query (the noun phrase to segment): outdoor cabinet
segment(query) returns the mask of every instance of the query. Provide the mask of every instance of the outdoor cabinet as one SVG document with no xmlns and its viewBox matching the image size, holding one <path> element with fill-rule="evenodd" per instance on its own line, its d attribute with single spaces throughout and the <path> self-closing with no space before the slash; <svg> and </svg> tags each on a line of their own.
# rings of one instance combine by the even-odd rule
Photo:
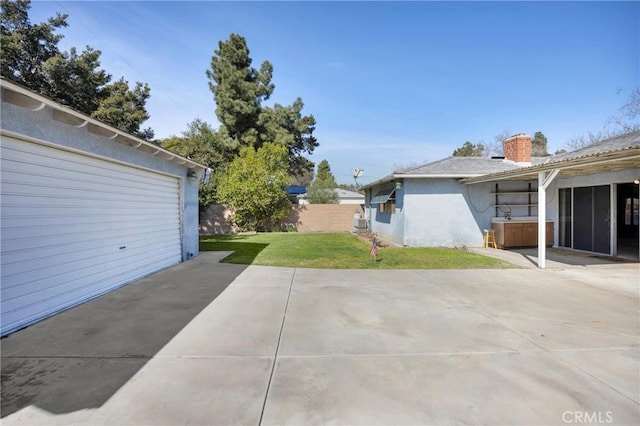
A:
<svg viewBox="0 0 640 426">
<path fill-rule="evenodd" d="M 492 229 L 495 233 L 497 246 L 501 248 L 530 247 L 537 247 L 538 239 L 538 222 L 508 221 L 492 222 Z M 554 241 L 554 226 L 553 222 L 546 222 L 546 246 L 552 246 Z"/>
</svg>

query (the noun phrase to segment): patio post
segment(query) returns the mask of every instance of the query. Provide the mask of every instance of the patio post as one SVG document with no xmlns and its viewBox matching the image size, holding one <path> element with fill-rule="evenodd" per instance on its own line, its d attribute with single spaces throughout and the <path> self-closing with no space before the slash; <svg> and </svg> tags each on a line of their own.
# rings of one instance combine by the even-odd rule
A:
<svg viewBox="0 0 640 426">
<path fill-rule="evenodd" d="M 538 268 L 544 269 L 546 265 L 546 188 L 544 187 L 545 173 L 540 171 L 538 174 Z"/>
<path fill-rule="evenodd" d="M 546 266 L 546 190 L 550 184 L 559 172 L 559 169 L 555 169 L 546 175 L 544 171 L 538 172 L 538 268 L 543 270 Z"/>
</svg>

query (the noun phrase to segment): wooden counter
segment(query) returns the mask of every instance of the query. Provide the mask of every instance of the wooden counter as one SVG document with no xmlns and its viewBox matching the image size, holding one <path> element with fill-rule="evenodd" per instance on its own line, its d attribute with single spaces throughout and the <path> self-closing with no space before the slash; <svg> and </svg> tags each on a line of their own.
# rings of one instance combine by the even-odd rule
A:
<svg viewBox="0 0 640 426">
<path fill-rule="evenodd" d="M 497 247 L 502 248 L 529 247 L 537 247 L 538 239 L 538 225 L 537 221 L 522 221 L 514 220 L 512 221 L 504 220 L 492 222 L 492 230 L 495 231 Z M 547 221 L 546 226 L 546 246 L 552 246 L 554 241 L 554 225 L 552 221 Z"/>
</svg>

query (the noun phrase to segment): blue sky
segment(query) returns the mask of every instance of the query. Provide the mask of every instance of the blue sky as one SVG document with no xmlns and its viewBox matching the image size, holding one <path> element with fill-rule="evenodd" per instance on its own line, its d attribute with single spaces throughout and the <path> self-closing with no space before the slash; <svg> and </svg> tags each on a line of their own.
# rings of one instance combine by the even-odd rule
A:
<svg viewBox="0 0 640 426">
<path fill-rule="evenodd" d="M 492 142 L 496 134 L 541 131 L 548 137 L 551 152 L 562 147 L 570 137 L 602 130 L 608 118 L 616 113 L 634 87 L 640 86 L 640 2 L 170 2 L 34 1 L 29 17 L 35 24 L 59 12 L 70 14 L 61 48 L 91 46 L 102 51 L 102 67 L 116 79 L 124 75 L 130 82 L 143 81 L 151 86 L 151 98 L 147 105 L 152 118 L 147 122 L 160 138 L 180 134 L 195 117 L 217 126 L 214 102 L 205 73 L 218 42 L 235 32 L 246 37 L 255 66 L 268 59 L 273 65 L 276 89 L 270 101 L 288 105 L 297 97 L 303 98 L 306 114 L 314 114 L 317 124 L 315 133 L 320 145 L 310 158 L 317 163 L 326 158 L 340 183 L 352 183 L 351 168 L 365 168 L 363 183 L 388 175 L 395 166 L 439 160 L 467 141 Z"/>
</svg>

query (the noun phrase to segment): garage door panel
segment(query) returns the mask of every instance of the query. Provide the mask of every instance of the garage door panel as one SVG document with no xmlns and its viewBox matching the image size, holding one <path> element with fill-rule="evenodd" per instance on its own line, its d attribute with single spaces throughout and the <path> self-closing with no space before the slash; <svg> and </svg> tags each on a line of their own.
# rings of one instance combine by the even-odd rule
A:
<svg viewBox="0 0 640 426">
<path fill-rule="evenodd" d="M 49 175 L 38 169 L 31 169 L 25 170 L 21 167 L 14 170 L 5 168 L 5 162 L 3 162 L 3 184 L 9 188 L 18 187 L 24 187 L 35 190 L 39 187 L 43 188 L 68 189 L 83 191 L 90 190 L 95 192 L 132 194 L 157 196 L 162 197 L 168 195 L 166 189 L 177 189 L 177 182 L 163 180 L 142 182 L 138 181 L 133 185 L 123 186 L 123 180 L 101 175 L 88 175 L 73 173 L 67 170 L 53 170 Z"/>
<path fill-rule="evenodd" d="M 169 253 L 174 253 L 181 248 L 175 243 L 179 236 L 175 234 L 166 234 L 157 236 L 144 238 L 140 237 L 123 245 L 113 244 L 93 247 L 89 249 L 82 249 L 78 245 L 69 251 L 60 253 L 56 250 L 41 251 L 44 257 L 33 256 L 33 253 L 23 252 L 23 256 L 11 262 L 9 257 L 3 258 L 3 267 L 1 273 L 1 277 L 13 286 L 19 285 L 45 277 L 50 277 L 56 275 L 61 271 L 78 269 L 87 264 L 97 263 L 102 264 L 104 258 L 119 261 L 126 260 L 126 257 L 141 254 L 151 254 L 156 251 L 165 251 Z M 25 270 L 25 262 L 29 262 L 29 268 Z M 126 247 L 124 250 L 119 247 Z"/>
<path fill-rule="evenodd" d="M 75 207 L 40 207 L 18 206 L 3 206 L 2 213 L 8 216 L 18 216 L 22 214 L 23 217 L 27 216 L 39 219 L 49 217 L 56 217 L 67 216 L 71 217 L 82 216 L 91 216 L 96 217 L 101 216 L 111 218 L 115 215 L 123 214 L 126 215 L 134 215 L 138 209 L 134 208 L 127 208 L 126 206 L 110 208 L 105 208 L 85 207 L 80 211 Z M 154 213 L 152 208 L 150 214 Z"/>
<path fill-rule="evenodd" d="M 164 265 L 171 257 L 163 249 L 150 252 L 142 252 L 106 262 L 89 266 L 82 264 L 71 270 L 59 268 L 51 271 L 51 275 L 46 274 L 38 279 L 20 285 L 4 288 L 1 305 L 3 314 L 26 309 L 45 300 L 59 298 L 63 300 L 66 294 L 77 294 L 86 290 L 93 293 L 96 287 L 101 285 L 109 287 L 118 286 L 122 284 L 121 276 L 128 273 L 131 267 L 138 265 L 141 261 L 145 261 L 145 266 L 137 270 L 135 274 L 129 276 L 128 282 L 137 278 L 153 270 L 154 265 Z"/>
<path fill-rule="evenodd" d="M 151 220 L 165 221 L 173 219 L 175 215 L 161 211 L 133 211 L 125 215 L 124 213 L 117 217 L 107 217 L 97 218 L 92 215 L 87 215 L 77 214 L 73 216 L 41 216 L 35 217 L 14 216 L 10 217 L 4 216 L 0 228 L 3 232 L 16 228 L 42 227 L 40 220 L 44 220 L 47 224 L 56 226 L 73 225 L 97 225 L 102 223 L 113 225 L 119 225 L 125 222 L 140 220 L 142 221 Z"/>
<path fill-rule="evenodd" d="M 57 207 L 101 207 L 105 206 L 114 208 L 113 203 L 115 200 L 130 209 L 135 208 L 148 209 L 158 205 L 172 204 L 177 205 L 177 200 L 165 195 L 161 197 L 150 194 L 131 194 L 103 193 L 91 190 L 80 191 L 76 191 L 64 189 L 40 188 L 37 187 L 25 188 L 22 193 L 12 192 L 6 185 L 3 189 L 3 205 L 10 206 L 29 206 L 36 207 L 49 205 Z"/>
<path fill-rule="evenodd" d="M 50 176 L 37 170 L 30 175 L 18 170 L 14 172 L 5 170 L 3 165 L 3 183 L 16 192 L 29 194 L 39 188 L 53 188 L 56 192 L 66 189 L 96 193 L 114 193 L 124 195 L 128 194 L 155 197 L 166 197 L 168 191 L 173 192 L 179 187 L 174 183 L 163 181 L 145 183 L 140 181 L 128 182 L 132 185 L 124 186 L 122 179 L 115 179 L 107 176 L 95 175 L 90 179 L 83 175 L 69 173 L 65 171 L 56 171 L 55 176 Z M 18 180 L 22 176 L 23 181 Z M 48 191 L 44 193 L 52 194 Z"/>
<path fill-rule="evenodd" d="M 3 245 L 8 246 L 7 252 L 18 250 L 27 250 L 41 247 L 54 248 L 67 245 L 74 245 L 78 246 L 82 249 L 90 250 L 97 246 L 111 246 L 117 248 L 128 242 L 141 238 L 143 239 L 148 238 L 145 234 L 154 234 L 158 232 L 164 233 L 166 226 L 175 225 L 177 222 L 170 222 L 165 225 L 155 224 L 150 225 L 146 224 L 138 226 L 128 227 L 120 227 L 102 230 L 93 230 L 86 232 L 70 232 L 64 233 L 59 229 L 47 230 L 52 235 L 32 235 L 17 239 L 7 239 L 3 241 Z M 175 235 L 174 232 L 169 235 Z"/>
<path fill-rule="evenodd" d="M 118 288 L 132 281 L 143 277 L 165 267 L 166 258 L 160 254 L 143 268 L 137 270 L 137 274 L 133 276 L 126 283 L 116 279 L 118 271 L 104 272 L 99 276 L 95 276 L 91 281 L 84 285 L 68 286 L 64 288 L 54 288 L 37 293 L 38 298 L 27 295 L 20 298 L 2 302 L 2 320 L 3 326 L 15 322 L 15 317 L 20 315 L 20 323 L 27 324 L 61 310 Z"/>
<path fill-rule="evenodd" d="M 89 187 L 85 186 L 78 188 L 63 188 L 50 185 L 29 185 L 7 182 L 3 179 L 3 192 L 6 196 L 10 196 L 13 198 L 7 201 L 13 204 L 12 200 L 16 200 L 16 204 L 20 203 L 20 197 L 28 197 L 55 198 L 73 200 L 83 200 L 87 202 L 95 200 L 121 200 L 128 201 L 140 204 L 145 203 L 158 203 L 175 202 L 175 199 L 164 191 L 149 191 L 136 188 L 125 187 L 115 188 L 112 186 L 104 189 L 93 186 Z"/>
<path fill-rule="evenodd" d="M 97 235 L 100 233 L 106 236 L 129 235 L 135 235 L 144 232 L 162 232 L 167 226 L 173 224 L 169 221 L 160 224 L 151 222 L 139 221 L 134 223 L 128 222 L 124 224 L 112 222 L 68 224 L 52 226 L 47 226 L 43 225 L 9 228 L 2 231 L 3 241 L 14 240 L 21 240 L 30 238 L 39 239 L 51 237 L 71 238 L 85 234 Z M 40 246 L 38 240 L 33 242 Z"/>
<path fill-rule="evenodd" d="M 16 317 L 23 317 L 22 313 L 28 313 L 38 305 L 42 308 L 52 305 L 59 306 L 63 300 L 76 300 L 78 294 L 93 295 L 101 289 L 108 290 L 117 287 L 162 268 L 178 263 L 180 259 L 170 254 L 178 247 L 165 246 L 150 250 L 141 250 L 136 254 L 132 254 L 90 266 L 86 266 L 25 284 L 16 286 L 8 286 L 3 288 L 2 309 L 3 326 Z"/>
<path fill-rule="evenodd" d="M 173 182 L 173 178 L 166 176 L 151 174 L 142 175 L 130 167 L 116 163 L 107 163 L 103 160 L 75 154 L 61 150 L 51 151 L 41 150 L 42 146 L 31 144 L 33 148 L 29 150 L 15 149 L 13 145 L 5 147 L 4 152 L 3 170 L 14 171 L 19 173 L 40 175 L 45 177 L 60 178 L 65 178 L 71 181 L 79 181 L 89 183 L 101 183 L 95 178 L 103 178 L 117 184 L 126 181 L 135 181 L 138 185 L 152 189 L 159 184 Z"/>
<path fill-rule="evenodd" d="M 87 242 L 75 242 L 64 245 L 59 244 L 53 239 L 50 246 L 27 247 L 21 250 L 14 250 L 10 252 L 2 252 L 2 258 L 3 272 L 9 267 L 16 263 L 25 262 L 31 262 L 30 269 L 35 268 L 45 259 L 50 257 L 66 259 L 77 256 L 81 252 L 103 251 L 105 255 L 109 253 L 112 253 L 122 245 L 120 241 L 111 241 L 107 244 L 97 244 L 97 240 L 89 249 Z M 162 234 L 142 235 L 129 236 L 126 244 L 127 248 L 150 246 L 157 243 L 164 243 L 168 241 L 174 243 L 179 239 L 179 231 L 175 231 Z M 20 268 L 24 268 L 23 264 Z"/>
<path fill-rule="evenodd" d="M 155 271 L 181 262 L 180 182 L 177 178 L 55 148 L 2 137 L 2 215 L 0 223 L 3 244 L 0 249 L 2 288 L 2 335 L 37 319 L 96 296 Z"/>
</svg>

